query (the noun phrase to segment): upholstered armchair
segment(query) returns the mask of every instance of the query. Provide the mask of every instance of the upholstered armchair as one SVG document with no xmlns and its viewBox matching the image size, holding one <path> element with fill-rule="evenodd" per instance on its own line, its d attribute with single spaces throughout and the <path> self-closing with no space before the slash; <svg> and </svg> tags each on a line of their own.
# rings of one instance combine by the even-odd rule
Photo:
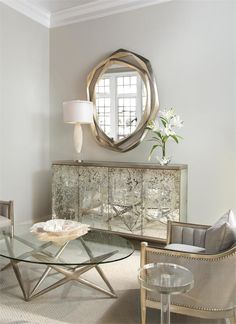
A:
<svg viewBox="0 0 236 324">
<path fill-rule="evenodd" d="M 14 208 L 13 201 L 0 201 L 0 229 L 7 228 L 5 229 L 10 230 L 11 235 L 15 234 L 14 233 Z"/>
<path fill-rule="evenodd" d="M 185 294 L 175 295 L 171 295 L 171 312 L 179 313 L 197 317 L 213 319 L 222 318 L 227 318 L 230 323 L 236 324 L 236 244 L 234 243 L 224 251 L 208 254 L 205 244 L 212 232 L 209 226 L 184 223 L 174 222 L 168 221 L 167 247 L 163 248 L 158 248 L 149 246 L 144 241 L 141 245 L 141 267 L 149 263 L 171 263 L 183 266 L 187 268 L 193 273 L 194 279 L 194 288 Z M 146 307 L 156 308 L 160 308 L 160 297 L 157 293 L 150 292 L 141 287 L 141 308 L 142 324 L 146 323 Z M 210 245 L 211 250 L 215 243 L 213 242 L 208 242 L 208 246 Z M 217 241 L 220 241 L 220 236 L 217 232 Z M 207 238 L 205 237 L 210 233 Z"/>
</svg>

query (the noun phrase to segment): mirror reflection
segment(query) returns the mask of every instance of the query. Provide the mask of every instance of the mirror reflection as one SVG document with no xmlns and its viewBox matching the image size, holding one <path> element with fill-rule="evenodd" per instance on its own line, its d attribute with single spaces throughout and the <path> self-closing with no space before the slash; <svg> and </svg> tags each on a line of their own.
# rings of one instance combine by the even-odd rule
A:
<svg viewBox="0 0 236 324">
<path fill-rule="evenodd" d="M 112 64 L 101 76 L 97 81 L 95 86 L 96 112 L 96 119 L 99 126 L 107 136 L 116 142 L 128 136 L 133 133 L 141 120 L 146 106 L 147 95 L 145 85 L 139 73 L 135 69 L 128 66 Z"/>
</svg>

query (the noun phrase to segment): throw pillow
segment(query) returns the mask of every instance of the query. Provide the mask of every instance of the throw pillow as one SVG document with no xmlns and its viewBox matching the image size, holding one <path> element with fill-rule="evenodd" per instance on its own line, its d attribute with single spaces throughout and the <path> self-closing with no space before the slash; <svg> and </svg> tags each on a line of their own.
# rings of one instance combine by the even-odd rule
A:
<svg viewBox="0 0 236 324">
<path fill-rule="evenodd" d="M 229 210 L 218 220 L 216 224 L 228 222 L 232 227 L 236 228 L 236 216 L 231 209 Z"/>
<path fill-rule="evenodd" d="M 234 244 L 235 240 L 235 233 L 233 227 L 227 222 L 221 223 L 223 222 L 217 222 L 217 223 L 208 229 L 207 229 L 206 233 L 205 244 L 206 253 L 215 254 L 213 253 L 218 253 L 229 248 Z"/>
<path fill-rule="evenodd" d="M 221 224 L 221 225 L 227 222 L 231 226 L 234 233 L 234 240 L 236 243 L 236 216 L 231 209 L 227 211 L 215 224 L 216 226 Z"/>
</svg>

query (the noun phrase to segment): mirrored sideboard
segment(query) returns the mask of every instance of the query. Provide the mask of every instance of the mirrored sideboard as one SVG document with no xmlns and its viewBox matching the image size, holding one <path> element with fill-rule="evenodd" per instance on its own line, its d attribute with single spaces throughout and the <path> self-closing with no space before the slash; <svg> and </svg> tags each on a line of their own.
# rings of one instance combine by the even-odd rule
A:
<svg viewBox="0 0 236 324">
<path fill-rule="evenodd" d="M 142 239 L 153 240 L 159 240 L 166 239 L 167 225 L 167 220 L 182 221 L 186 221 L 187 205 L 187 165 L 174 165 L 162 166 L 155 164 L 146 164 L 111 162 L 89 162 L 60 161 L 52 163 L 52 215 L 56 218 L 70 219 L 89 224 L 93 228 L 116 232 L 124 235 Z"/>
</svg>

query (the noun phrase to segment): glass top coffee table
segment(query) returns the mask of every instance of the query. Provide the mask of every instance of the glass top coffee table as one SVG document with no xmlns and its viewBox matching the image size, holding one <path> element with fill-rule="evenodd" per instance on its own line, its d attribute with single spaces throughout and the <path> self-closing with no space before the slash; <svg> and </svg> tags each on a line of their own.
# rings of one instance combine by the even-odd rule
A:
<svg viewBox="0 0 236 324">
<path fill-rule="evenodd" d="M 117 297 L 112 287 L 100 266 L 102 264 L 114 262 L 127 258 L 133 253 L 134 249 L 130 241 L 117 235 L 108 232 L 96 230 L 92 230 L 77 239 L 66 242 L 62 245 L 58 245 L 50 241 L 46 242 L 40 241 L 37 237 L 30 233 L 30 226 L 20 234 L 13 237 L 3 231 L 0 232 L 0 256 L 9 259 L 10 263 L 5 267 L 12 266 L 16 277 L 23 294 L 25 300 L 28 301 L 33 298 L 40 296 L 70 281 L 76 281 L 87 286 L 94 288 L 112 297 Z M 45 270 L 31 291 L 26 290 L 18 264 L 21 262 L 39 264 L 45 265 Z M 95 268 L 106 285 L 107 290 L 83 278 L 82 275 L 93 268 Z M 62 275 L 62 278 L 53 284 L 43 289 L 39 290 L 41 284 L 52 270 Z"/>
</svg>

